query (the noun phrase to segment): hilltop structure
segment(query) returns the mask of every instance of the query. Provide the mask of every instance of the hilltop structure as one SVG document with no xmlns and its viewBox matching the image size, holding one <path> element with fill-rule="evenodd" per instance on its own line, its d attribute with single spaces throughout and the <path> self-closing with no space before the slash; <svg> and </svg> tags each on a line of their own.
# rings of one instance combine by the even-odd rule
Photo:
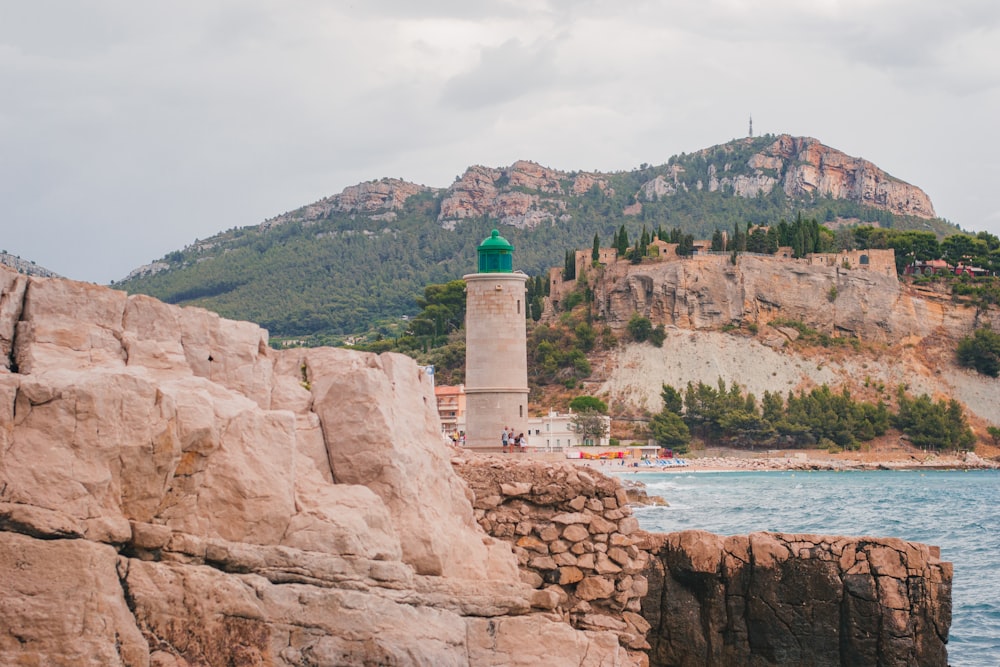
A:
<svg viewBox="0 0 1000 667">
<path fill-rule="evenodd" d="M 467 294 L 466 325 L 466 360 L 467 446 L 473 448 L 498 448 L 501 443 L 500 435 L 505 427 L 512 427 L 517 432 L 523 432 L 528 413 L 527 353 L 525 316 L 527 275 L 513 270 L 512 254 L 514 247 L 495 230 L 478 247 L 478 273 L 464 275 Z"/>
</svg>

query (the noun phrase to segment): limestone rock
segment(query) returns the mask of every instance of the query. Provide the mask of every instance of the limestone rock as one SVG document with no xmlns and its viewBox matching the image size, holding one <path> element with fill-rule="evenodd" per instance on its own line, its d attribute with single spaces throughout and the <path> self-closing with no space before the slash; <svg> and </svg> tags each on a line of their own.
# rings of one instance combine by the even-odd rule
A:
<svg viewBox="0 0 1000 667">
<path fill-rule="evenodd" d="M 832 665 L 850 664 L 947 665 L 944 639 L 951 619 L 950 599 L 951 568 L 929 547 L 891 538 L 857 540 L 849 538 L 761 533 L 724 539 L 696 530 L 661 537 L 657 563 L 650 571 L 649 592 L 643 599 L 643 618 L 650 623 L 650 665 L 758 664 L 799 664 Z M 856 563 L 875 561 L 870 571 L 857 570 Z M 914 587 L 907 584 L 909 576 L 917 576 L 924 584 Z M 663 607 L 650 600 L 665 600 Z"/>
<path fill-rule="evenodd" d="M 263 223 L 260 227 L 267 228 L 293 221 L 307 222 L 327 218 L 331 212 L 365 214 L 375 214 L 383 219 L 394 219 L 395 212 L 401 210 L 408 199 L 414 195 L 425 192 L 435 192 L 435 189 L 393 178 L 385 178 L 347 187 L 340 194 L 324 198 L 295 212 L 278 216 Z"/>
<path fill-rule="evenodd" d="M 303 352 L 315 400 L 314 409 L 322 422 L 334 478 L 339 483 L 363 485 L 377 493 L 399 529 L 404 559 L 420 573 L 515 579 L 517 566 L 505 548 L 484 541 L 475 528 L 473 514 L 462 483 L 450 471 L 450 452 L 442 445 L 431 383 L 411 359 L 394 353 L 379 356 L 329 348 L 318 348 Z"/>
<path fill-rule="evenodd" d="M 0 635 L 0 665 L 41 664 L 57 667 L 147 667 L 149 663 L 149 648 L 129 609 L 116 567 L 118 558 L 114 548 L 86 540 L 41 540 L 11 532 L 0 531 L 0 579 L 4 593 L 0 597 L 0 616 L 4 628 Z"/>
</svg>

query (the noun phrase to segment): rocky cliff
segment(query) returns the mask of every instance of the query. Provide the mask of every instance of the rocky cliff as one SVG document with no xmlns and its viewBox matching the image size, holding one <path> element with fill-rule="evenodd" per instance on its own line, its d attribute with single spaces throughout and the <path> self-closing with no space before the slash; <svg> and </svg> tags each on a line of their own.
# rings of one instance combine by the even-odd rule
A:
<svg viewBox="0 0 1000 667">
<path fill-rule="evenodd" d="M 970 412 L 991 423 L 1000 423 L 1000 405 L 996 403 L 997 380 L 957 367 L 954 360 L 957 343 L 979 327 L 1000 328 L 1000 309 L 964 304 L 947 294 L 901 284 L 893 273 L 864 268 L 847 261 L 798 260 L 741 254 L 735 266 L 727 255 L 712 255 L 635 265 L 620 261 L 588 274 L 596 311 L 612 328 L 622 330 L 635 312 L 666 328 L 667 338 L 662 349 L 644 345 L 625 345 L 615 351 L 606 368 L 598 364 L 594 380 L 610 399 L 658 411 L 662 382 L 682 387 L 689 381 L 714 384 L 718 378 L 736 382 L 755 393 L 823 384 L 863 389 L 862 385 L 888 387 L 887 400 L 898 385 L 907 384 L 912 392 L 953 397 L 963 402 Z M 820 333 L 861 343 L 854 354 L 817 357 L 787 349 L 800 333 L 782 322 L 799 322 Z M 719 332 L 731 326 L 752 336 L 728 336 Z"/>
<path fill-rule="evenodd" d="M 638 531 L 615 481 L 544 466 L 524 469 L 501 461 L 454 459 L 468 482 L 452 471 L 451 451 L 441 441 L 431 385 L 414 361 L 398 355 L 372 355 L 332 349 L 271 351 L 265 330 L 197 309 L 182 309 L 144 297 L 59 279 L 32 278 L 0 269 L 0 591 L 0 664 L 190 667 L 204 665 L 643 665 L 673 613 L 707 614 L 714 599 L 686 601 L 647 586 L 663 551 Z M 891 655 L 917 655 L 915 646 L 938 647 L 947 633 L 947 570 L 929 549 L 913 546 L 899 552 L 911 586 L 905 599 L 889 588 L 858 585 L 872 614 L 891 608 L 894 622 L 872 629 Z M 807 570 L 816 569 L 799 548 L 781 561 Z M 659 617 L 647 610 L 650 595 L 675 605 Z M 760 577 L 779 576 L 758 557 Z M 900 627 L 914 628 L 902 641 L 889 642 Z M 828 539 L 860 554 L 864 545 Z M 770 654 L 757 652 L 751 664 L 768 664 Z"/>
<path fill-rule="evenodd" d="M 843 199 L 896 214 L 924 218 L 937 217 L 929 198 L 921 189 L 893 177 L 867 160 L 849 156 L 812 138 L 781 135 L 762 150 L 753 153 L 744 164 L 727 163 L 724 148 L 721 167 L 715 163 L 709 164 L 707 182 L 699 181 L 697 185 L 710 191 L 729 190 L 740 196 L 749 198 L 768 194 L 776 187 L 780 187 L 789 198 L 798 199 L 817 196 Z M 665 181 L 654 190 L 659 194 L 673 194 L 680 184 L 679 171 L 673 172 L 673 185 Z M 703 156 L 714 156 L 718 147 L 698 152 Z M 730 152 L 742 142 L 738 141 L 727 145 Z M 753 143 L 752 138 L 741 143 Z"/>
<path fill-rule="evenodd" d="M 252 324 L 224 320 L 204 310 L 172 307 L 149 298 L 65 280 L 36 279 L 0 270 L 0 332 L 6 368 L 0 374 L 0 614 L 0 664 L 169 666 L 222 665 L 486 664 L 532 665 L 557 654 L 556 664 L 618 665 L 631 664 L 613 633 L 580 631 L 545 614 L 549 600 L 521 581 L 510 546 L 488 537 L 475 522 L 467 488 L 451 471 L 448 450 L 441 442 L 430 381 L 409 357 L 319 349 L 284 354 L 268 349 L 266 332 Z"/>
<path fill-rule="evenodd" d="M 735 265 L 727 255 L 717 254 L 636 265 L 621 261 L 608 266 L 592 280 L 597 314 L 615 327 L 623 327 L 634 312 L 650 318 L 654 324 L 672 325 L 688 329 L 717 329 L 727 325 L 765 325 L 774 320 L 798 320 L 826 334 L 850 335 L 867 341 L 888 342 L 909 338 L 914 341 L 938 334 L 957 341 L 988 322 L 1000 326 L 1000 313 L 955 303 L 948 296 L 903 287 L 892 270 L 882 271 L 858 266 L 856 261 L 838 261 L 835 255 L 823 256 L 823 261 L 748 254 L 740 255 Z"/>
</svg>

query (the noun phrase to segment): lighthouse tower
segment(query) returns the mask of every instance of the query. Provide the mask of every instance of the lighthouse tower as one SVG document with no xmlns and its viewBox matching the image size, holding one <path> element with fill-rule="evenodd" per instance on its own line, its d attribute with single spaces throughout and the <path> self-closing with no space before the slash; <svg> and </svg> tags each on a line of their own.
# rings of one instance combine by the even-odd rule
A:
<svg viewBox="0 0 1000 667">
<path fill-rule="evenodd" d="M 506 425 L 517 433 L 526 432 L 528 393 L 526 347 L 526 274 L 512 271 L 513 246 L 495 230 L 478 246 L 478 272 L 464 276 L 467 294 L 466 315 L 466 368 L 465 387 L 467 406 L 466 443 L 469 448 L 500 448 L 501 433 Z"/>
</svg>

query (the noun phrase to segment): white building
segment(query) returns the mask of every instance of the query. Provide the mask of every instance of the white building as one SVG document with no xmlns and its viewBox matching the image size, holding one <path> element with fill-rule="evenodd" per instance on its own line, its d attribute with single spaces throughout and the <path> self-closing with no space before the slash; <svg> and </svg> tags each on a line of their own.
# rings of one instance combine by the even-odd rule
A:
<svg viewBox="0 0 1000 667">
<path fill-rule="evenodd" d="M 574 429 L 573 419 L 575 415 L 572 410 L 568 413 L 563 414 L 551 409 L 548 414 L 542 417 L 532 417 L 527 420 L 527 447 L 534 450 L 551 451 L 561 451 L 571 447 L 590 446 L 610 446 L 609 438 L 611 417 L 607 416 L 600 417 L 605 423 L 605 435 L 596 441 L 591 435 L 585 443 L 581 434 Z"/>
</svg>

